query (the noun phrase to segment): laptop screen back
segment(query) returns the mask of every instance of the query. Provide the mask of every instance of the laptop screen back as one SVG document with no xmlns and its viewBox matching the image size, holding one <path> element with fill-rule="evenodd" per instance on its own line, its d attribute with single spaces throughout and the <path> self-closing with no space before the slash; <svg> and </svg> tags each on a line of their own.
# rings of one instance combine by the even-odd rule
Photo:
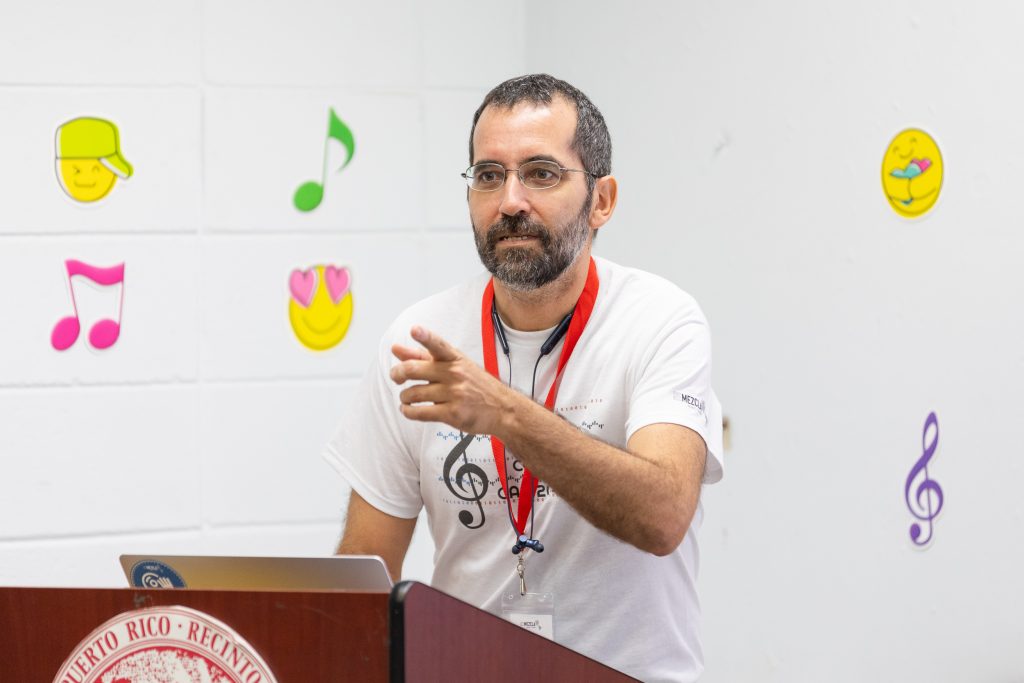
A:
<svg viewBox="0 0 1024 683">
<path fill-rule="evenodd" d="M 121 564 L 130 586 L 141 588 L 185 588 L 208 589 L 285 590 L 342 590 L 368 592 L 390 592 L 392 584 L 382 559 L 377 556 L 364 556 L 346 555 L 310 558 L 280 557 L 185 556 L 161 555 L 126 555 L 120 557 Z"/>
</svg>

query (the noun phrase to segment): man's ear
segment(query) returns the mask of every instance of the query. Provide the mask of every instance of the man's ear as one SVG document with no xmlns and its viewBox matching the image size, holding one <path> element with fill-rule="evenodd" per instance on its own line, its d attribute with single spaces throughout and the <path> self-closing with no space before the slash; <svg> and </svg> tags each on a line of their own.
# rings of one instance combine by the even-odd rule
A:
<svg viewBox="0 0 1024 683">
<path fill-rule="evenodd" d="M 600 228 L 612 217 L 617 201 L 617 182 L 613 176 L 609 175 L 596 180 L 589 220 L 589 226 L 593 229 Z"/>
</svg>

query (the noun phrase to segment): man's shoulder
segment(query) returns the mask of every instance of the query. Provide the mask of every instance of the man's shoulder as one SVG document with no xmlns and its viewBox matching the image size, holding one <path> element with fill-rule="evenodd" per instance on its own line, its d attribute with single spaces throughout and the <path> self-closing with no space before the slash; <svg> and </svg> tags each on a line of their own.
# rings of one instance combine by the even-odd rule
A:
<svg viewBox="0 0 1024 683">
<path fill-rule="evenodd" d="M 685 315 L 693 314 L 703 318 L 703 314 L 695 298 L 677 284 L 662 276 L 638 268 L 621 265 L 604 258 L 595 257 L 601 282 L 601 290 L 620 314 L 623 308 L 640 312 L 655 307 L 664 312 L 673 311 Z"/>
</svg>

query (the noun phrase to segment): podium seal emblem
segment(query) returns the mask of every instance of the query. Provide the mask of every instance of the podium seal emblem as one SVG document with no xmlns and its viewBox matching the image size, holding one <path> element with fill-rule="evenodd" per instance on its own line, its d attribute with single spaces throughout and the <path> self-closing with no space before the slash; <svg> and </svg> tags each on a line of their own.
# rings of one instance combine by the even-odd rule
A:
<svg viewBox="0 0 1024 683">
<path fill-rule="evenodd" d="M 276 683 L 276 679 L 258 653 L 226 624 L 196 610 L 180 606 L 161 606 L 122 613 L 102 624 L 80 642 L 61 667 L 52 683 Z"/>
</svg>

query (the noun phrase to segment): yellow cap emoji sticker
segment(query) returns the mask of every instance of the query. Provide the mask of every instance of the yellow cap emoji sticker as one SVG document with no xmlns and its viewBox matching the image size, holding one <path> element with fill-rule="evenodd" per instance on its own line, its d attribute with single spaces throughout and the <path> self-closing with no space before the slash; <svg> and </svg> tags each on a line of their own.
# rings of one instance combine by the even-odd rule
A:
<svg viewBox="0 0 1024 683">
<path fill-rule="evenodd" d="M 132 166 L 121 153 L 118 129 L 112 122 L 100 118 L 82 117 L 66 122 L 57 129 L 55 145 L 56 153 L 56 171 L 61 187 L 71 198 L 84 203 L 96 201 L 106 196 L 115 185 L 117 178 L 128 179 L 133 173 Z"/>
<path fill-rule="evenodd" d="M 944 167 L 940 151 L 934 139 L 921 129 L 906 129 L 897 134 L 890 143 L 883 159 L 882 170 L 882 183 L 889 205 L 900 215 L 906 218 L 921 217 L 933 207 L 938 198 L 943 183 Z"/>
</svg>

